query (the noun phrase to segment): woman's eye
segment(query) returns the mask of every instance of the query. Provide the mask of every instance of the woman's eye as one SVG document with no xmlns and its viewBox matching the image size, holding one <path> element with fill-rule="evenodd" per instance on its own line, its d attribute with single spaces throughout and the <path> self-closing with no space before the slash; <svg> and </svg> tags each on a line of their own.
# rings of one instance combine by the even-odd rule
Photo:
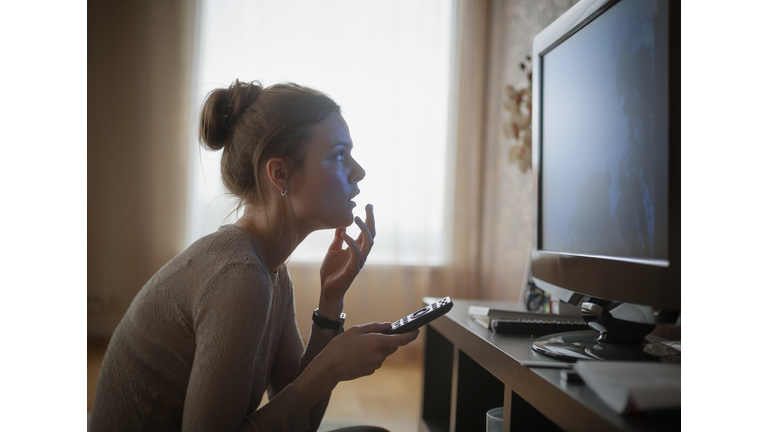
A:
<svg viewBox="0 0 768 432">
<path fill-rule="evenodd" d="M 345 152 L 343 151 L 336 154 L 335 157 L 338 160 L 343 160 L 345 156 Z"/>
</svg>

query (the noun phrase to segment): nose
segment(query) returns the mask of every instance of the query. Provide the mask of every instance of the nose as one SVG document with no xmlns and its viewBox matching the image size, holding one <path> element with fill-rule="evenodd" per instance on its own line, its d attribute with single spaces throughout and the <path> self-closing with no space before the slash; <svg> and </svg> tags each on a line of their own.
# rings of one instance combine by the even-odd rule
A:
<svg viewBox="0 0 768 432">
<path fill-rule="evenodd" d="M 353 159 L 353 168 L 350 176 L 351 180 L 353 183 L 357 183 L 361 181 L 365 177 L 366 173 L 364 169 L 362 167 L 357 161 Z"/>
</svg>

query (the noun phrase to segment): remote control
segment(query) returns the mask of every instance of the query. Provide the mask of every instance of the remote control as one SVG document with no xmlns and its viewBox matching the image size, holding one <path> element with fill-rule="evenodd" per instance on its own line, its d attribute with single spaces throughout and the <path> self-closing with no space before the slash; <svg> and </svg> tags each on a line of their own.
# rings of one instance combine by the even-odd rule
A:
<svg viewBox="0 0 768 432">
<path fill-rule="evenodd" d="M 382 332 L 384 334 L 399 334 L 413 331 L 441 316 L 448 312 L 454 306 L 449 296 L 444 298 L 413 313 L 403 318 L 392 323 L 389 330 Z"/>
</svg>

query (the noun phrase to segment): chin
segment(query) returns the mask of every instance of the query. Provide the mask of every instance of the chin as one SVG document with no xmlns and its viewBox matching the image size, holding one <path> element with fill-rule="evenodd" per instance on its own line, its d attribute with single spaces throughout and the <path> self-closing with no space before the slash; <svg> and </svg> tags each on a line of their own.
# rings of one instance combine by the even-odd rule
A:
<svg viewBox="0 0 768 432">
<path fill-rule="evenodd" d="M 347 217 L 344 218 L 344 220 L 343 224 L 338 226 L 340 228 L 344 228 L 349 227 L 354 224 L 354 215 L 350 213 Z"/>
<path fill-rule="evenodd" d="M 338 215 L 337 217 L 329 218 L 325 219 L 324 223 L 320 223 L 324 226 L 318 229 L 328 229 L 347 228 L 354 224 L 354 216 L 350 211 L 348 214 L 342 215 Z"/>
</svg>

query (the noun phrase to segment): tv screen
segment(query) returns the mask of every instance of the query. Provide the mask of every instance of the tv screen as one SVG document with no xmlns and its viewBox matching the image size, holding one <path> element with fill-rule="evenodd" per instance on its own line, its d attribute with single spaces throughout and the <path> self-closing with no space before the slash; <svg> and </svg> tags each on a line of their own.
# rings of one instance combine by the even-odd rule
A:
<svg viewBox="0 0 768 432">
<path fill-rule="evenodd" d="M 533 100 L 532 133 L 535 209 L 531 262 L 531 281 L 554 297 L 576 305 L 583 296 L 652 307 L 658 316 L 671 316 L 664 311 L 680 311 L 680 155 L 679 100 L 673 96 L 679 77 L 679 46 L 672 42 L 679 33 L 679 11 L 667 0 L 582 0 L 537 35 L 533 42 Z"/>
<path fill-rule="evenodd" d="M 542 250 L 621 259 L 638 259 L 665 265 L 669 257 L 668 227 L 669 143 L 668 57 L 664 45 L 668 43 L 667 10 L 655 1 L 624 0 L 611 7 L 596 19 L 544 53 L 541 59 L 541 89 L 540 244 Z"/>
</svg>

